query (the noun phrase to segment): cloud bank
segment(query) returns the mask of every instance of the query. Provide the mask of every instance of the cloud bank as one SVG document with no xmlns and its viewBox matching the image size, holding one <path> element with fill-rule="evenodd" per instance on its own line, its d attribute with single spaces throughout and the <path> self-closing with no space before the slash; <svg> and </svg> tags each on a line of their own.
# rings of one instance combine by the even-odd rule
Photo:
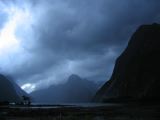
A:
<svg viewBox="0 0 160 120">
<path fill-rule="evenodd" d="M 0 30 L 2 31 L 8 22 L 14 18 L 8 13 L 13 12 L 13 15 L 17 13 L 25 13 L 19 18 L 25 18 L 16 24 L 15 33 L 17 39 L 19 43 L 18 47 L 14 48 L 11 47 L 8 52 L 1 54 L 0 67 L 0 72 L 12 76 L 20 85 L 27 84 L 32 84 L 36 85 L 36 89 L 44 87 L 53 84 L 64 82 L 69 75 L 74 73 L 91 80 L 107 80 L 111 75 L 115 60 L 126 46 L 130 37 L 137 27 L 142 24 L 149 24 L 155 22 L 160 22 L 160 1 L 156 0 L 135 0 L 131 1 L 125 0 L 117 1 L 119 0 L 44 0 L 38 0 L 34 1 L 30 0 L 23 1 L 17 0 L 0 1 L 0 7 L 4 9 L 0 13 L 1 20 L 0 21 Z"/>
</svg>

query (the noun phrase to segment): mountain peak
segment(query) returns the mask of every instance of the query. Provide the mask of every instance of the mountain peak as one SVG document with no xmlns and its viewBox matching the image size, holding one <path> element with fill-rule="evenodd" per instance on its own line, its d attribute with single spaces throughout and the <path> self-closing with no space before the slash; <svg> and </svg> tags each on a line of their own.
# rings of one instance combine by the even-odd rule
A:
<svg viewBox="0 0 160 120">
<path fill-rule="evenodd" d="M 74 74 L 73 74 L 69 76 L 68 81 L 68 82 L 72 82 L 80 80 L 82 80 L 78 75 Z"/>
<path fill-rule="evenodd" d="M 83 79 L 82 79 L 77 75 L 73 74 L 71 75 L 70 75 L 67 82 L 63 84 L 60 84 L 56 86 L 52 86 L 47 89 L 40 90 L 38 91 L 34 91 L 31 95 L 35 100 L 36 101 L 42 103 L 76 103 L 81 102 L 79 103 L 85 102 L 89 102 L 95 93 L 98 88 L 95 84 L 96 83 Z"/>
<path fill-rule="evenodd" d="M 160 98 L 160 94 L 156 92 L 159 91 L 160 85 L 159 77 L 160 59 L 160 25 L 156 23 L 155 23 L 151 25 L 143 25 L 138 28 L 131 38 L 126 49 L 125 50 L 116 61 L 115 67 L 111 78 L 97 93 L 95 97 L 95 100 L 100 101 L 105 101 L 110 99 L 114 99 L 118 100 L 118 98 L 138 99 L 155 98 Z"/>
</svg>

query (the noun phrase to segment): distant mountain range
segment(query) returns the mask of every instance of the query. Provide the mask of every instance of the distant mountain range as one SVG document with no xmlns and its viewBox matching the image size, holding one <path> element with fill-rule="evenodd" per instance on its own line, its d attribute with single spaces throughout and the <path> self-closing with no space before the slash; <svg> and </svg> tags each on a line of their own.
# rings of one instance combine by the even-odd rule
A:
<svg viewBox="0 0 160 120">
<path fill-rule="evenodd" d="M 108 82 L 106 82 L 104 86 L 99 90 L 94 98 L 94 101 L 98 102 L 117 101 L 136 101 L 143 100 L 141 101 L 148 100 L 159 100 L 160 98 L 160 45 L 160 25 L 158 24 L 154 24 L 150 25 L 146 25 L 140 26 L 136 32 L 132 36 L 127 48 L 126 49 L 120 56 L 116 61 L 115 67 L 111 78 Z"/>
<path fill-rule="evenodd" d="M 5 101 L 18 103 L 22 101 L 22 97 L 23 95 L 28 96 L 28 94 L 21 89 L 15 82 L 10 80 L 6 77 L 4 75 L 0 74 L 0 102 L 5 102 Z"/>
<path fill-rule="evenodd" d="M 40 90 L 35 91 L 30 94 L 35 101 L 35 102 L 40 103 L 74 103 L 87 102 L 91 101 L 91 100 L 95 94 L 98 88 L 98 85 L 91 81 L 89 81 L 85 79 L 80 78 L 78 75 L 71 75 L 68 79 L 66 83 L 57 85 L 53 85 L 48 88 Z"/>
</svg>

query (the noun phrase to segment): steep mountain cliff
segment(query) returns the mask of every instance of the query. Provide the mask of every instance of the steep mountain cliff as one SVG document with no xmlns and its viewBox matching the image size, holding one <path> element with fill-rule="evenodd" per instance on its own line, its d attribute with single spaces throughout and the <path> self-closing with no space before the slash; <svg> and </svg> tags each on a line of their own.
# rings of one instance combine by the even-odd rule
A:
<svg viewBox="0 0 160 120">
<path fill-rule="evenodd" d="M 12 81 L 11 81 L 3 75 L 0 74 L 0 102 L 8 101 L 9 102 L 21 102 L 22 100 L 21 96 L 23 95 L 27 95 L 28 94 L 24 92 L 17 84 Z"/>
<path fill-rule="evenodd" d="M 130 40 L 126 49 L 125 50 L 119 57 L 116 61 L 115 67 L 112 75 L 110 80 L 99 90 L 94 98 L 94 101 L 102 102 L 109 101 L 140 100 L 152 100 L 159 99 L 160 97 L 160 93 L 157 91 L 160 91 L 160 38 L 160 25 L 158 24 L 154 24 L 150 25 L 144 25 L 139 27 L 138 29 L 133 35 Z"/>
<path fill-rule="evenodd" d="M 40 90 L 35 91 L 30 94 L 35 101 L 35 102 L 42 103 L 49 103 L 53 104 L 56 103 L 72 103 L 85 102 L 89 102 L 91 100 L 95 93 L 98 87 L 94 82 L 89 81 L 85 79 L 83 79 L 76 75 L 71 75 L 66 83 L 57 85 L 53 85 L 48 88 Z"/>
</svg>

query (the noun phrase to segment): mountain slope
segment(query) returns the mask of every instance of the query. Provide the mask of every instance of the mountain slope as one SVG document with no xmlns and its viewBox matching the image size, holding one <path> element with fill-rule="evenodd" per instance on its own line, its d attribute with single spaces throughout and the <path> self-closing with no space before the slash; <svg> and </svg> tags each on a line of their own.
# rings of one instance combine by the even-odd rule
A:
<svg viewBox="0 0 160 120">
<path fill-rule="evenodd" d="M 66 83 L 57 85 L 53 85 L 46 89 L 39 90 L 32 93 L 31 92 L 31 96 L 35 99 L 36 102 L 43 103 L 70 103 L 85 102 L 89 102 L 94 95 L 97 89 L 97 87 L 93 82 L 83 79 L 76 75 L 71 75 Z"/>
<path fill-rule="evenodd" d="M 156 99 L 160 98 L 160 93 L 156 92 L 160 90 L 160 75 L 159 77 L 160 71 L 159 72 L 160 64 L 160 25 L 158 24 L 153 24 L 151 25 L 144 25 L 140 27 L 139 28 L 132 36 L 127 48 L 126 49 L 120 56 L 117 60 L 115 66 L 111 79 L 99 90 L 94 98 L 94 101 L 103 102 L 101 101 L 118 100 L 128 100 L 149 99 Z"/>
<path fill-rule="evenodd" d="M 27 95 L 17 84 L 12 81 L 11 81 L 4 76 L 0 74 L 0 102 L 8 101 L 9 102 L 20 102 L 22 101 L 21 98 L 22 95 Z"/>
</svg>

